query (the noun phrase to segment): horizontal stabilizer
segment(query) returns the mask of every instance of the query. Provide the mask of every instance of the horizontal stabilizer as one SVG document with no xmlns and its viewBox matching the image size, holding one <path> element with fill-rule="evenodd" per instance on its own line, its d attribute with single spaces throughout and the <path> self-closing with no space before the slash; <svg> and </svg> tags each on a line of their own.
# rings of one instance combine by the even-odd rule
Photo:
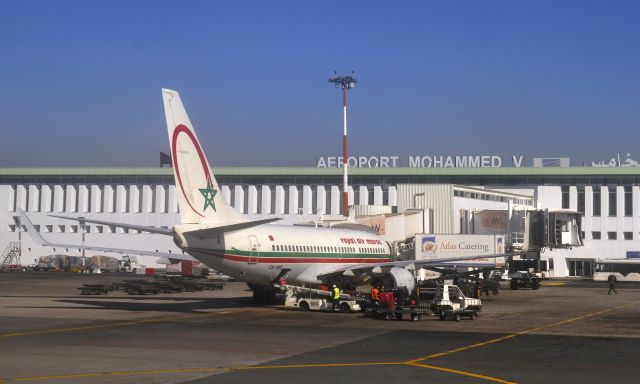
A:
<svg viewBox="0 0 640 384">
<path fill-rule="evenodd" d="M 261 225 L 266 224 L 280 220 L 280 218 L 273 218 L 269 219 L 265 219 L 246 222 L 242 222 L 238 223 L 206 228 L 197 230 L 184 232 L 185 235 L 193 236 L 199 238 L 205 238 L 217 235 L 218 234 L 224 232 L 236 231 L 237 230 L 249 228 Z"/>
<path fill-rule="evenodd" d="M 37 231 L 27 216 L 22 210 L 17 210 L 21 218 L 21 224 L 24 225 L 28 233 L 34 242 L 42 246 L 70 249 L 89 250 L 108 253 L 127 254 L 160 257 L 166 257 L 177 260 L 185 260 L 194 261 L 197 260 L 188 255 L 182 254 L 175 254 L 167 252 L 159 252 L 143 250 L 127 249 L 107 247 L 94 246 L 73 244 L 55 243 L 50 242 L 43 238 L 41 234 Z"/>
<path fill-rule="evenodd" d="M 70 217 L 59 215 L 50 214 L 49 216 L 64 219 L 98 224 L 111 226 L 120 228 L 131 229 L 143 232 L 173 236 L 174 234 L 173 230 L 149 226 L 136 225 L 132 224 L 123 223 L 100 220 L 83 218 L 74 217 Z"/>
</svg>

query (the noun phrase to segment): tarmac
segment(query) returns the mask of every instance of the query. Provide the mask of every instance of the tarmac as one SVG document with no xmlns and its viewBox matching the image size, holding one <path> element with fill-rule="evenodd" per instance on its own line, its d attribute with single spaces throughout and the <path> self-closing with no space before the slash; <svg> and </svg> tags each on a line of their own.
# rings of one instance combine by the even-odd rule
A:
<svg viewBox="0 0 640 384">
<path fill-rule="evenodd" d="M 224 290 L 135 296 L 116 291 L 104 296 L 81 296 L 77 288 L 84 283 L 114 282 L 132 277 L 120 274 L 87 275 L 66 273 L 0 272 L 0 383 L 32 382 L 37 383 L 119 384 L 130 383 L 305 383 L 449 383 L 600 383 L 604 382 L 637 383 L 640 375 L 640 286 L 618 284 L 618 295 L 607 295 L 607 284 L 579 281 L 545 281 L 541 290 L 502 290 L 498 296 L 483 296 L 483 310 L 477 320 L 442 321 L 432 316 L 419 322 L 375 320 L 361 313 L 346 314 L 290 310 L 279 306 L 261 307 L 251 305 L 251 293 L 243 283 L 228 283 Z"/>
</svg>

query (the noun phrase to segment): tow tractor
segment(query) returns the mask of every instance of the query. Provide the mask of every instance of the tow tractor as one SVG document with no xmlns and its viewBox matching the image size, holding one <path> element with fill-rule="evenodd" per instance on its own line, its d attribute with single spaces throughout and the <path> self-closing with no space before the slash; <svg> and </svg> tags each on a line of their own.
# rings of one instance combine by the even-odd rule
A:
<svg viewBox="0 0 640 384">
<path fill-rule="evenodd" d="M 299 286 L 295 286 L 282 284 L 277 284 L 274 286 L 285 294 L 284 306 L 289 307 L 298 308 L 304 311 L 314 310 L 325 311 L 331 311 L 333 302 L 331 297 L 332 295 L 330 291 Z M 360 311 L 360 306 L 357 301 L 357 296 L 341 293 L 340 300 L 338 306 L 339 311 L 345 313 L 356 311 Z"/>
<path fill-rule="evenodd" d="M 439 315 L 441 320 L 452 318 L 458 321 L 463 317 L 467 317 L 473 320 L 478 316 L 478 312 L 481 311 L 481 300 L 479 299 L 465 297 L 461 290 L 457 286 L 453 285 L 442 284 L 437 286 L 435 295 L 431 307 L 432 312 Z"/>
</svg>

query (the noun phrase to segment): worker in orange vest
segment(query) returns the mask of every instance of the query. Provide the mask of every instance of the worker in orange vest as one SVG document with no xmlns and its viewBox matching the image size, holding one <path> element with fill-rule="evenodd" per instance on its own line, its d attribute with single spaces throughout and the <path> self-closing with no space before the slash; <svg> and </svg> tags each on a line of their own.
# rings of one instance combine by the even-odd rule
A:
<svg viewBox="0 0 640 384">
<path fill-rule="evenodd" d="M 376 286 L 372 286 L 371 293 L 371 298 L 373 302 L 378 302 L 379 298 L 379 290 Z"/>
</svg>

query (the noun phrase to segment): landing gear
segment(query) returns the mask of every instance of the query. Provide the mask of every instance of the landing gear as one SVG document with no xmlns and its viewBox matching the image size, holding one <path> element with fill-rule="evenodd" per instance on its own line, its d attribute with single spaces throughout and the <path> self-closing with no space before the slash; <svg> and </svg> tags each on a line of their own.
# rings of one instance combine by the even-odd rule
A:
<svg viewBox="0 0 640 384">
<path fill-rule="evenodd" d="M 277 293 L 275 289 L 269 286 L 265 286 L 250 284 L 248 283 L 249 288 L 253 291 L 253 303 L 257 305 L 272 305 L 276 304 L 277 299 L 276 294 Z"/>
</svg>

